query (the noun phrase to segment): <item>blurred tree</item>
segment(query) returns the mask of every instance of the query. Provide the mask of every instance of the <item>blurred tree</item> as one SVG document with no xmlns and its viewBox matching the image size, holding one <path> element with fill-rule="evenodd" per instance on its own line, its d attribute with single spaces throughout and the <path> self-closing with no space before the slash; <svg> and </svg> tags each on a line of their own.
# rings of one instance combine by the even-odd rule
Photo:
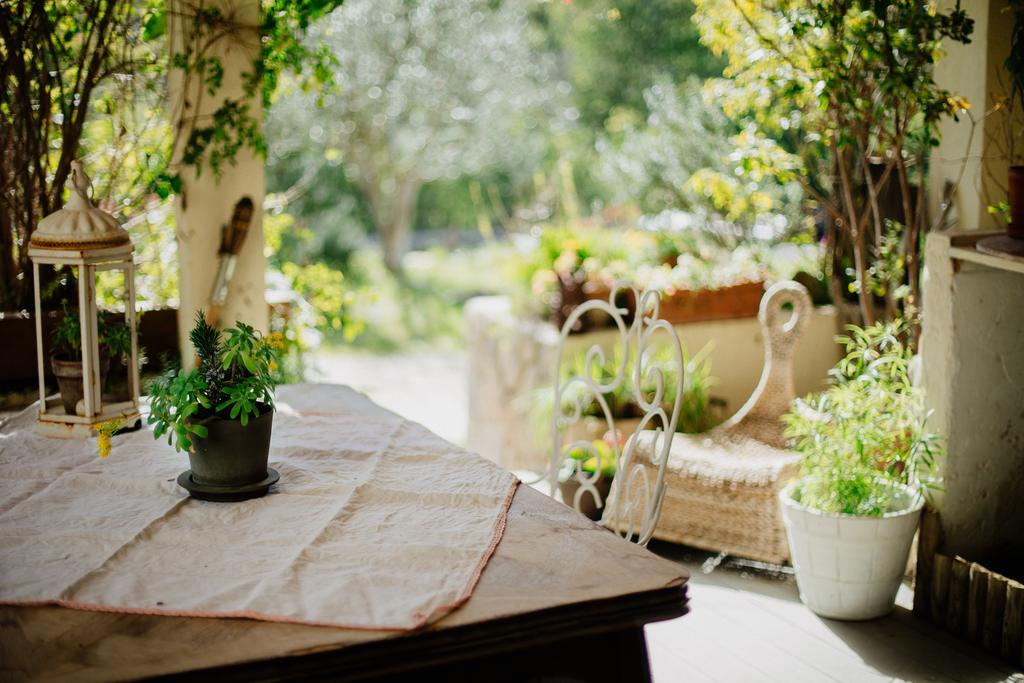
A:
<svg viewBox="0 0 1024 683">
<path fill-rule="evenodd" d="M 600 149 L 595 146 L 599 138 L 616 138 L 628 124 L 639 128 L 651 113 L 644 93 L 658 83 L 684 83 L 687 79 L 720 76 L 724 61 L 700 43 L 698 29 L 691 20 L 694 10 L 693 0 L 540 0 L 534 4 L 531 16 L 543 35 L 548 50 L 558 55 L 559 76 L 567 82 L 573 109 L 569 112 L 577 126 L 550 137 L 551 147 L 541 174 L 547 190 L 539 194 L 529 212 L 535 219 L 564 218 L 578 205 L 584 215 L 601 212 L 608 202 L 624 200 L 617 181 L 598 171 L 608 168 L 603 154 L 616 151 L 606 146 Z M 574 196 L 566 196 L 566 171 L 570 174 Z"/>
<path fill-rule="evenodd" d="M 708 92 L 730 116 L 752 120 L 738 151 L 745 172 L 799 180 L 824 214 L 834 300 L 839 301 L 849 255 L 849 290 L 857 295 L 861 320 L 868 325 L 876 319 L 876 298 L 883 300 L 886 318 L 912 313 L 919 304 L 920 246 L 926 227 L 924 191 L 928 149 L 937 143 L 937 122 L 970 106 L 934 82 L 934 63 L 942 54 L 942 41 L 969 42 L 974 23 L 957 3 L 941 11 L 933 1 L 897 0 L 882 3 L 871 0 L 697 0 L 697 20 L 704 41 L 717 53 L 729 58 L 724 78 L 711 83 Z M 885 194 L 893 194 L 896 211 L 886 213 Z"/>
<path fill-rule="evenodd" d="M 394 273 L 401 273 L 401 259 L 408 247 L 420 189 L 428 181 L 450 181 L 496 168 L 530 170 L 543 155 L 546 130 L 559 92 L 550 81 L 550 65 L 544 54 L 533 49 L 528 34 L 530 27 L 524 0 L 351 0 L 311 29 L 311 39 L 329 46 L 337 62 L 335 91 L 308 92 L 279 99 L 268 116 L 268 134 L 272 139 L 270 160 L 303 158 L 305 168 L 318 169 L 327 157 L 339 157 L 351 182 L 358 187 L 380 239 L 387 267 Z"/>
<path fill-rule="evenodd" d="M 75 159 L 91 105 L 97 90 L 117 73 L 130 69 L 135 61 L 133 52 L 142 31 L 130 0 L 87 0 L 50 3 L 21 0 L 0 3 L 0 142 L 0 276 L 0 310 L 29 308 L 33 288 L 26 247 L 39 219 L 60 208 L 71 161 Z"/>
<path fill-rule="evenodd" d="M 533 14 L 535 22 L 542 27 L 551 50 L 561 55 L 561 67 L 573 90 L 573 98 L 584 126 L 599 131 L 617 108 L 625 108 L 646 114 L 648 110 L 644 92 L 658 81 L 668 79 L 684 82 L 687 77 L 706 78 L 721 75 L 725 62 L 701 45 L 699 33 L 692 20 L 694 5 L 692 0 L 572 0 L 538 3 Z"/>
<path fill-rule="evenodd" d="M 167 0 L 0 0 L 0 205 L 0 311 L 30 307 L 32 287 L 26 247 L 38 220 L 61 206 L 72 159 L 86 156 L 96 198 L 148 244 L 159 241 L 158 229 L 173 237 L 159 210 L 170 195 L 181 190 L 171 152 L 181 143 L 184 165 L 230 163 L 239 147 L 263 148 L 258 121 L 232 99 L 210 119 L 186 118 L 188 125 L 173 129 L 166 117 L 167 71 L 172 65 L 196 77 L 205 93 L 219 90 L 223 72 L 219 60 L 204 53 L 210 42 L 224 37 L 236 28 L 230 13 L 202 0 L 182 0 L 173 12 Z M 301 43 L 308 24 L 340 4 L 341 0 L 261 0 L 260 54 L 247 76 L 247 89 L 269 101 L 281 72 L 312 64 L 311 75 L 319 81 L 329 80 L 328 56 Z M 189 22 L 197 45 L 172 47 L 166 43 L 168 21 Z M 166 291 L 166 281 L 152 288 Z"/>
<path fill-rule="evenodd" d="M 776 239 L 802 224 L 801 190 L 797 184 L 779 185 L 771 175 L 753 179 L 742 175 L 741 160 L 734 154 L 736 138 L 742 131 L 717 105 L 705 102 L 701 94 L 701 85 L 695 78 L 680 86 L 663 79 L 643 93 L 649 113 L 645 120 L 638 122 L 632 116 L 613 116 L 606 126 L 608 133 L 598 138 L 597 147 L 601 161 L 599 173 L 612 192 L 611 199 L 622 202 L 637 201 L 644 212 L 655 213 L 674 208 L 697 213 L 716 214 L 741 229 L 745 235 Z"/>
</svg>

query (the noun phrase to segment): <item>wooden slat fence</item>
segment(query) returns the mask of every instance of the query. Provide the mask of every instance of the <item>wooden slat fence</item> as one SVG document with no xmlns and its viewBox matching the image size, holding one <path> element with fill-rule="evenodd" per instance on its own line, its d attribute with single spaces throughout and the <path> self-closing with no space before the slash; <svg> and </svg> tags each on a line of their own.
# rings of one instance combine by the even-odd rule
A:
<svg viewBox="0 0 1024 683">
<path fill-rule="evenodd" d="M 1024 666 L 1024 585 L 959 556 L 950 556 L 942 552 L 941 525 L 938 512 L 927 508 L 922 518 L 919 539 L 914 605 L 914 614 L 920 618 L 927 619 L 951 633 L 971 642 L 1017 666 Z"/>
</svg>

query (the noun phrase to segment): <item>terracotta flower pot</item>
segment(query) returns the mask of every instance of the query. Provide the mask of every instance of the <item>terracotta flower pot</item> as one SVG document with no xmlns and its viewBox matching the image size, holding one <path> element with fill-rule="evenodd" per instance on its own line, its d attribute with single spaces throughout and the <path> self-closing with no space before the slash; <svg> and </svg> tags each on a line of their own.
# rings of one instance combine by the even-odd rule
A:
<svg viewBox="0 0 1024 683">
<path fill-rule="evenodd" d="M 192 481 L 203 486 L 232 487 L 244 486 L 264 480 L 268 474 L 267 469 L 274 411 L 268 406 L 261 405 L 261 415 L 249 421 L 244 427 L 239 420 L 214 418 L 202 423 L 208 428 L 208 435 L 204 438 L 192 437 L 193 449 L 189 454 Z"/>
<path fill-rule="evenodd" d="M 716 320 L 756 317 L 765 289 L 764 282 L 748 282 L 714 289 L 698 290 L 681 290 L 663 298 L 660 309 L 661 318 L 673 324 L 680 324 Z"/>
<path fill-rule="evenodd" d="M 1024 239 L 1024 166 L 1010 166 L 1009 171 L 1009 198 L 1011 221 L 1007 227 L 1008 235 L 1016 239 Z"/>
<path fill-rule="evenodd" d="M 564 272 L 557 272 L 558 292 L 551 302 L 551 319 L 558 329 L 562 327 L 568 318 L 579 305 L 591 300 L 608 301 L 611 294 L 611 284 L 602 281 L 589 279 L 585 271 L 577 271 L 572 273 Z M 615 326 L 614 320 L 604 311 L 593 310 L 585 313 L 577 319 L 570 332 L 574 334 Z M 636 307 L 633 293 L 628 289 L 618 290 L 615 303 L 618 307 L 626 309 L 623 319 L 627 325 L 631 324 Z"/>
<path fill-rule="evenodd" d="M 57 380 L 63 406 L 67 415 L 75 415 L 78 402 L 84 398 L 83 365 L 83 360 L 73 360 L 51 356 L 51 367 Z M 109 369 L 109 358 L 104 356 L 101 360 L 100 365 L 101 385 Z"/>
</svg>

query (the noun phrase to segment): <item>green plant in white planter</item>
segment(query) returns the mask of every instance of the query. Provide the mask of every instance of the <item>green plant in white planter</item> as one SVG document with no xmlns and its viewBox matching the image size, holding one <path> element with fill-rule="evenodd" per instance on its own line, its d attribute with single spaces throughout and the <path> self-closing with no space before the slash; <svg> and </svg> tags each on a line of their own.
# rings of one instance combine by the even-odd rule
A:
<svg viewBox="0 0 1024 683">
<path fill-rule="evenodd" d="M 803 455 L 800 477 L 784 489 L 780 496 L 801 598 L 818 615 L 842 619 L 868 619 L 884 615 L 892 609 L 926 493 L 938 483 L 932 479 L 935 459 L 942 451 L 936 435 L 928 431 L 922 390 L 913 386 L 909 375 L 910 351 L 903 342 L 908 327 L 903 322 L 860 327 L 849 326 L 849 336 L 838 337 L 848 353 L 832 371 L 833 385 L 820 394 L 797 400 L 785 420 L 794 449 Z"/>
</svg>

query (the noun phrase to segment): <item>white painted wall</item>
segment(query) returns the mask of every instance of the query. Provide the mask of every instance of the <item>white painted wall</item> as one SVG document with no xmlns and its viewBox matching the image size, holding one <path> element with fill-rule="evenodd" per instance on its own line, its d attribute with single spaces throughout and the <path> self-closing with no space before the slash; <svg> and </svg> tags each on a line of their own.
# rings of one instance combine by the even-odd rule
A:
<svg viewBox="0 0 1024 683">
<path fill-rule="evenodd" d="M 187 337 L 196 311 L 207 305 L 217 270 L 221 226 L 229 222 L 236 202 L 246 194 L 254 201 L 253 219 L 239 258 L 226 304 L 221 313 L 221 326 L 230 326 L 238 319 L 265 331 L 268 324 L 264 277 L 265 265 L 262 223 L 262 203 L 264 195 L 264 161 L 246 149 L 240 152 L 235 164 L 223 167 L 219 179 L 207 167 L 199 171 L 187 170 L 183 173 L 183 190 L 176 203 L 180 297 L 179 314 L 179 343 L 184 364 L 190 362 L 193 356 Z M 259 0 L 217 0 L 206 4 L 215 4 L 248 28 L 215 44 L 211 52 L 221 58 L 224 69 L 223 86 L 216 97 L 189 98 L 198 103 L 200 114 L 209 114 L 219 106 L 225 97 L 239 97 L 242 93 L 242 74 L 251 70 L 258 47 L 260 8 Z M 186 85 L 182 72 L 174 70 L 171 80 L 171 103 L 178 101 L 177 94 Z M 260 97 L 250 98 L 250 109 L 258 117 L 262 115 Z M 188 12 L 189 3 L 178 0 L 170 0 L 173 10 Z M 187 29 L 187 21 L 177 21 L 172 24 L 179 31 Z M 181 37 L 179 33 L 170 37 L 179 45 Z"/>
<path fill-rule="evenodd" d="M 922 346 L 923 380 L 931 415 L 930 427 L 945 437 L 947 454 L 942 463 L 944 491 L 938 503 L 945 538 L 942 552 L 975 560 L 1004 544 L 1021 544 L 1024 508 L 1019 499 L 1024 488 L 1024 344 L 1024 274 L 951 259 L 949 249 L 957 234 L 932 233 L 927 242 Z"/>
<path fill-rule="evenodd" d="M 1002 65 L 1008 55 L 1012 21 L 1006 10 L 1009 0 L 961 0 L 961 6 L 975 22 L 974 35 L 970 44 L 947 43 L 945 55 L 934 68 L 936 81 L 953 94 L 966 98 L 971 105 L 970 114 L 957 121 L 947 118 L 939 125 L 940 145 L 933 150 L 928 181 L 930 212 L 933 220 L 939 216 L 944 187 L 947 182 L 955 182 L 963 170 L 963 176 L 955 195 L 949 228 L 994 230 L 1000 227 L 986 207 L 1006 199 L 1008 163 L 1001 151 L 1006 118 L 1001 111 L 986 118 L 986 112 L 1008 94 L 1008 80 Z M 955 0 L 944 0 L 941 4 L 946 10 L 956 5 Z M 1020 126 L 1024 116 L 1018 107 L 1016 126 Z M 970 117 L 976 119 L 973 135 Z"/>
</svg>

